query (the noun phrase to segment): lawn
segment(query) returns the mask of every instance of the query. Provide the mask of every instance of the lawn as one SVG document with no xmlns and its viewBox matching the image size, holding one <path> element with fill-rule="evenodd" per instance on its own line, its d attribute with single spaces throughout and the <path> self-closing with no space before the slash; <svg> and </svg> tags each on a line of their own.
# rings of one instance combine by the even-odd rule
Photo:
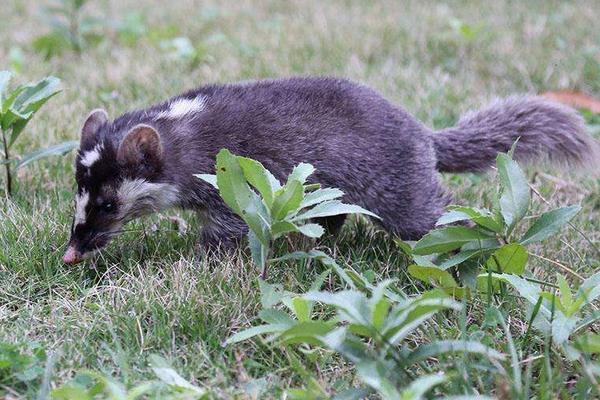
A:
<svg viewBox="0 0 600 400">
<path fill-rule="evenodd" d="M 144 107 L 201 84 L 297 75 L 335 75 L 366 83 L 434 128 L 452 126 L 464 112 L 481 107 L 494 98 L 519 93 L 541 93 L 548 90 L 572 89 L 600 97 L 600 8 L 595 0 L 565 2 L 548 0 L 479 2 L 471 1 L 305 1 L 89 0 L 80 11 L 80 22 L 94 16 L 94 24 L 80 23 L 81 48 L 56 41 L 49 18 L 41 9 L 52 1 L 6 0 L 0 13 L 0 70 L 13 70 L 18 84 L 51 75 L 61 78 L 63 91 L 49 101 L 32 120 L 13 149 L 15 155 L 78 137 L 82 123 L 91 109 L 102 107 L 113 117 L 133 108 Z M 308 387 L 309 379 L 293 361 L 299 359 L 329 396 L 361 383 L 352 364 L 331 352 L 314 358 L 285 346 L 270 345 L 259 338 L 224 347 L 223 342 L 234 333 L 254 325 L 261 306 L 258 272 L 245 251 L 220 260 L 200 258 L 195 237 L 200 225 L 192 213 L 174 211 L 135 222 L 95 260 L 69 268 L 60 261 L 69 235 L 75 192 L 73 152 L 65 156 L 47 158 L 19 170 L 13 197 L 0 196 L 0 398 L 44 398 L 44 388 L 58 388 L 83 370 L 98 371 L 130 387 L 155 376 L 147 364 L 154 353 L 166 359 L 183 378 L 209 391 L 214 398 L 281 398 L 288 388 Z M 525 169 L 534 191 L 531 216 L 570 203 L 583 206 L 571 224 L 546 242 L 529 246 L 528 270 L 538 281 L 556 283 L 556 272 L 564 273 L 573 288 L 598 270 L 600 229 L 600 181 L 591 174 L 533 165 Z M 529 379 L 530 395 L 539 398 L 592 398 L 600 396 L 596 364 L 570 361 L 563 350 L 551 344 L 537 331 L 525 346 L 520 341 L 529 329 L 524 300 L 510 291 L 494 304 L 503 312 L 521 360 L 517 365 Z M 391 237 L 359 218 L 346 225 L 338 238 L 324 238 L 317 244 L 342 266 L 352 268 L 376 282 L 395 277 L 394 287 L 414 296 L 431 288 L 407 273 L 408 260 Z M 403 344 L 409 345 L 470 336 L 506 354 L 511 350 L 503 330 L 486 326 L 486 296 L 473 296 L 460 312 L 439 314 Z M 480 394 L 513 399 L 510 360 L 503 363 L 504 375 L 477 357 L 456 356 L 430 362 L 431 371 L 448 370 L 452 378 L 438 389 L 437 395 Z M 490 207 L 497 179 L 494 171 L 483 175 L 445 175 L 444 180 L 460 205 Z M 274 266 L 268 280 L 292 292 L 305 293 L 326 268 L 317 262 L 291 261 Z M 16 377 L 3 363 L 9 343 L 27 356 L 43 348 L 47 355 L 34 362 L 30 379 Z M 312 245 L 291 240 L 277 247 L 276 254 Z M 600 118 L 588 115 L 589 129 L 599 135 Z M 187 232 L 181 232 L 173 221 L 175 215 L 187 221 Z M 340 284 L 333 275 L 327 278 L 326 289 L 340 289 Z M 408 374 L 415 378 L 425 372 L 418 368 Z"/>
</svg>

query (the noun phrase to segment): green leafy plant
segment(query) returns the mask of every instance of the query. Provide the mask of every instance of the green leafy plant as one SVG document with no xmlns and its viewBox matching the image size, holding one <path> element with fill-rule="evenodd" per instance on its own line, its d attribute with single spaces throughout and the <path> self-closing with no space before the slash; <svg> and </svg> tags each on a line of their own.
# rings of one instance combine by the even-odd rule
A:
<svg viewBox="0 0 600 400">
<path fill-rule="evenodd" d="M 232 154 L 223 148 L 216 156 L 216 175 L 200 174 L 197 177 L 211 184 L 217 189 L 225 202 L 249 227 L 248 239 L 253 260 L 262 270 L 261 277 L 265 279 L 274 241 L 285 235 L 296 232 L 312 238 L 321 237 L 324 233 L 323 226 L 310 221 L 315 219 L 343 214 L 358 213 L 376 217 L 376 215 L 356 205 L 344 204 L 338 199 L 344 195 L 341 190 L 333 188 L 321 188 L 319 184 L 306 184 L 307 179 L 315 170 L 312 165 L 304 163 L 297 165 L 287 178 L 287 182 L 283 185 L 258 161 Z"/>
<path fill-rule="evenodd" d="M 6 173 L 6 193 L 11 196 L 12 192 L 13 173 L 11 165 L 15 164 L 14 169 L 18 170 L 32 162 L 47 156 L 64 154 L 78 146 L 77 141 L 69 141 L 32 152 L 19 159 L 11 158 L 11 148 L 35 114 L 48 100 L 59 92 L 60 80 L 54 77 L 47 77 L 37 82 L 21 85 L 10 91 L 8 87 L 11 79 L 11 73 L 7 71 L 0 71 L 0 131 L 2 140 L 4 160 L 2 160 Z"/>
<path fill-rule="evenodd" d="M 80 53 L 89 45 L 97 42 L 101 39 L 101 35 L 97 33 L 97 28 L 103 25 L 103 20 L 83 14 L 83 8 L 89 0 L 55 0 L 48 6 L 42 7 L 41 12 L 42 19 L 53 29 L 50 33 L 37 37 L 33 43 L 33 48 L 48 58 L 59 55 L 66 50 L 70 50 Z"/>
<path fill-rule="evenodd" d="M 438 228 L 425 235 L 412 248 L 403 242 L 399 243 L 403 251 L 412 256 L 417 264 L 409 266 L 409 273 L 416 278 L 460 295 L 468 294 L 468 290 L 459 284 L 449 269 L 457 269 L 463 277 L 463 282 L 475 287 L 479 266 L 483 266 L 488 273 L 500 273 L 520 275 L 524 274 L 529 255 L 526 246 L 546 240 L 559 232 L 581 209 L 579 205 L 557 208 L 527 220 L 532 220 L 524 234 L 520 234 L 519 229 L 530 209 L 531 198 L 529 185 L 523 172 L 516 162 L 507 154 L 499 154 L 496 162 L 500 183 L 499 194 L 494 201 L 495 205 L 492 210 L 461 206 L 448 206 L 448 212 L 441 216 L 437 223 Z M 468 222 L 470 226 L 452 224 Z M 472 272 L 462 267 L 471 265 Z M 479 281 L 488 279 L 480 275 Z"/>
<path fill-rule="evenodd" d="M 157 379 L 144 382 L 129 388 L 114 378 L 98 372 L 89 371 L 80 373 L 70 382 L 51 391 L 51 398 L 57 400 L 90 400 L 95 399 L 118 400 L 132 400 L 140 398 L 158 398 L 168 400 L 200 400 L 208 398 L 208 394 L 205 390 L 194 385 L 182 377 L 162 358 L 156 355 L 150 355 L 150 366 Z"/>
<path fill-rule="evenodd" d="M 518 276 L 510 274 L 501 274 L 493 273 L 492 279 L 504 282 L 513 287 L 531 306 L 529 318 L 537 329 L 546 335 L 552 338 L 553 343 L 558 346 L 562 346 L 566 344 L 570 336 L 583 330 L 591 325 L 600 318 L 600 313 L 589 313 L 586 318 L 583 314 L 584 308 L 589 308 L 592 302 L 600 296 L 600 272 L 583 281 L 575 293 L 571 289 L 565 277 L 557 273 L 557 291 L 551 292 L 543 289 L 540 283 L 532 282 Z M 485 273 L 481 278 L 483 282 L 487 282 L 488 277 Z"/>
<path fill-rule="evenodd" d="M 232 344 L 258 336 L 264 337 L 267 343 L 274 343 L 280 346 L 299 346 L 301 352 L 311 359 L 317 349 L 324 349 L 342 356 L 354 365 L 359 378 L 366 386 L 345 391 L 344 396 L 362 397 L 372 391 L 376 392 L 384 399 L 421 399 L 431 389 L 447 380 L 449 374 L 435 373 L 423 376 L 413 381 L 410 371 L 424 366 L 423 362 L 427 359 L 457 353 L 471 353 L 495 361 L 504 359 L 504 355 L 478 342 L 461 340 L 440 340 L 411 347 L 403 342 L 423 328 L 436 314 L 446 310 L 460 311 L 462 306 L 442 291 L 436 289 L 411 298 L 392 290 L 393 280 L 386 280 L 373 287 L 362 275 L 350 270 L 336 269 L 342 280 L 352 288 L 332 293 L 318 290 L 326 278 L 327 271 L 318 277 L 308 293 L 300 295 L 284 291 L 280 287 L 261 282 L 262 308 L 258 316 L 263 324 L 236 333 L 227 340 L 225 344 Z M 312 379 L 308 388 L 291 390 L 292 398 L 326 398 L 328 393 Z M 328 318 L 318 318 L 314 310 L 317 303 L 322 305 Z"/>
<path fill-rule="evenodd" d="M 42 347 L 37 343 L 31 342 L 21 345 L 3 342 L 0 342 L 0 386 L 16 387 L 27 386 L 41 377 L 44 371 L 44 365 L 47 358 L 46 353 Z"/>
</svg>

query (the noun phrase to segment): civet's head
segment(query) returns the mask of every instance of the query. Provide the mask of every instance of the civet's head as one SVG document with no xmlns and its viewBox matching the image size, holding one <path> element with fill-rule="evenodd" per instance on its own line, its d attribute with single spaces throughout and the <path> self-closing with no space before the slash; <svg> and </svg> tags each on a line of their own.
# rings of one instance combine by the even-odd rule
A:
<svg viewBox="0 0 600 400">
<path fill-rule="evenodd" d="M 163 164 L 163 149 L 160 136 L 154 128 L 143 124 L 139 124 L 122 132 L 118 132 L 118 124 L 111 124 L 105 110 L 94 110 L 85 121 L 81 134 L 80 148 L 76 158 L 76 169 L 77 193 L 75 197 L 75 213 L 71 228 L 71 236 L 63 260 L 67 264 L 78 263 L 108 244 L 112 237 L 119 232 L 127 221 L 174 204 L 177 197 L 176 187 L 160 181 Z"/>
</svg>

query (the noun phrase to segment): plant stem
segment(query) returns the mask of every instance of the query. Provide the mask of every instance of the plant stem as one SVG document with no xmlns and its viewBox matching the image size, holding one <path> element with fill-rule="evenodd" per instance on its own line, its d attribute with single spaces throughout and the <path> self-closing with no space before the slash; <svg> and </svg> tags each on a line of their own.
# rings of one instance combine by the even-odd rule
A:
<svg viewBox="0 0 600 400">
<path fill-rule="evenodd" d="M 4 150 L 5 168 L 6 172 L 6 192 L 9 197 L 12 196 L 12 179 L 9 161 L 10 157 L 8 146 L 6 139 L 6 136 L 4 130 L 0 130 L 2 135 L 3 144 Z"/>
</svg>

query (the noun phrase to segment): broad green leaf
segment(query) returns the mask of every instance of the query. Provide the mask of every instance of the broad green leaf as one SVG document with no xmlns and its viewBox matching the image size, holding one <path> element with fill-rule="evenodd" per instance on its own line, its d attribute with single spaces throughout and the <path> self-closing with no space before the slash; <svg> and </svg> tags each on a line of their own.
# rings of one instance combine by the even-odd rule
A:
<svg viewBox="0 0 600 400">
<path fill-rule="evenodd" d="M 258 317 L 268 324 L 284 324 L 291 327 L 299 322 L 294 320 L 287 314 L 287 313 L 281 310 L 276 309 L 272 308 L 266 308 L 268 309 L 263 309 L 259 312 Z"/>
<path fill-rule="evenodd" d="M 430 375 L 422 376 L 414 380 L 409 384 L 407 388 L 402 391 L 400 399 L 403 400 L 420 400 L 424 398 L 425 394 L 431 390 L 434 387 L 446 381 L 448 379 L 442 374 L 440 375 Z"/>
<path fill-rule="evenodd" d="M 267 309 L 273 307 L 281 302 L 283 298 L 287 296 L 280 285 L 276 285 L 270 284 L 262 280 L 257 281 L 259 285 L 261 305 L 263 309 Z"/>
<path fill-rule="evenodd" d="M 399 343 L 423 324 L 427 320 L 440 311 L 446 309 L 461 310 L 461 305 L 446 294 L 440 290 L 439 293 L 444 293 L 444 297 L 439 297 L 438 292 L 433 291 L 425 293 L 411 303 L 408 307 L 404 306 L 400 306 L 394 307 L 390 313 L 390 317 L 386 321 L 382 330 L 383 335 L 387 338 L 388 343 L 392 345 Z"/>
<path fill-rule="evenodd" d="M 204 390 L 193 385 L 176 372 L 167 362 L 166 360 L 156 354 L 152 354 L 149 358 L 151 368 L 159 380 L 170 386 L 171 386 L 200 394 L 205 394 Z"/>
<path fill-rule="evenodd" d="M 218 190 L 219 188 L 217 182 L 217 176 L 212 174 L 194 174 L 194 176 L 208 183 Z"/>
<path fill-rule="evenodd" d="M 9 147 L 14 143 L 29 121 L 34 113 L 46 102 L 52 97 L 60 92 L 60 79 L 53 77 L 47 77 L 35 83 L 23 86 L 23 89 L 10 105 L 10 111 L 16 115 L 21 115 L 20 119 L 13 122 L 11 129 L 11 136 L 9 142 Z"/>
<path fill-rule="evenodd" d="M 40 81 L 22 86 L 24 88 L 15 99 L 10 108 L 22 114 L 26 114 L 31 112 L 35 112 L 40 108 L 43 103 L 60 91 L 60 79 L 53 77 L 46 77 Z"/>
<path fill-rule="evenodd" d="M 437 287 L 446 288 L 453 288 L 458 286 L 455 280 L 452 275 L 448 272 L 444 270 L 434 267 L 430 267 L 415 265 L 411 265 L 408 267 L 408 271 L 411 276 L 429 284 Z"/>
<path fill-rule="evenodd" d="M 578 350 L 588 354 L 596 354 L 600 353 L 600 335 L 591 333 L 587 333 L 578 337 L 575 341 L 574 345 Z"/>
<path fill-rule="evenodd" d="M 292 232 L 299 232 L 299 227 L 292 223 L 283 219 L 282 221 L 278 221 L 274 223 L 271 227 L 271 233 L 274 239 L 282 235 Z"/>
<path fill-rule="evenodd" d="M 416 243 L 412 253 L 419 255 L 423 255 L 447 252 L 461 247 L 468 242 L 484 240 L 491 238 L 488 234 L 477 229 L 460 226 L 450 226 L 434 230 L 424 236 Z"/>
<path fill-rule="evenodd" d="M 292 180 L 287 182 L 285 186 L 277 193 L 272 205 L 271 214 L 275 221 L 284 219 L 289 213 L 297 211 L 304 196 L 304 189 L 301 183 L 297 180 Z"/>
<path fill-rule="evenodd" d="M 348 326 L 343 326 L 335 329 L 320 338 L 323 346 L 342 355 L 353 363 L 357 363 L 368 358 L 368 348 L 361 340 L 348 333 Z"/>
<path fill-rule="evenodd" d="M 46 157 L 50 156 L 59 155 L 63 155 L 79 147 L 79 141 L 68 141 L 59 144 L 40 149 L 26 155 L 21 159 L 17 162 L 16 167 L 17 170 L 33 162 Z"/>
<path fill-rule="evenodd" d="M 300 209 L 308 207 L 327 201 L 334 200 L 338 198 L 343 196 L 344 194 L 341 190 L 334 188 L 324 188 L 320 189 L 307 193 L 301 203 L 300 205 Z"/>
<path fill-rule="evenodd" d="M 222 149 L 217 155 L 217 182 L 220 194 L 227 205 L 246 222 L 250 229 L 256 237 L 263 245 L 267 245 L 270 240 L 267 231 L 269 221 L 267 213 L 262 202 L 256 193 L 251 190 L 246 182 L 241 168 L 236 156 L 232 154 L 226 149 Z"/>
<path fill-rule="evenodd" d="M 305 183 L 307 178 L 313 173 L 314 173 L 315 169 L 311 164 L 305 163 L 301 163 L 295 166 L 293 170 L 288 177 L 288 182 L 295 180 L 303 184 Z"/>
<path fill-rule="evenodd" d="M 438 268 L 442 270 L 447 270 L 447 269 L 460 264 L 467 260 L 479 255 L 483 254 L 486 250 L 461 250 L 460 252 L 448 258 L 441 263 Z"/>
<path fill-rule="evenodd" d="M 57 388 L 52 390 L 51 395 L 51 400 L 92 400 L 92 396 L 89 391 L 82 387 L 73 383 L 67 383 Z"/>
<path fill-rule="evenodd" d="M 388 375 L 392 372 L 388 367 L 379 361 L 367 359 L 359 362 L 356 365 L 356 369 L 359 376 L 363 382 L 377 391 L 381 396 L 383 400 L 396 400 L 401 399 L 401 395 L 390 380 L 388 379 Z"/>
<path fill-rule="evenodd" d="M 565 309 L 569 309 L 573 302 L 573 298 L 571 288 L 570 290 L 569 284 L 565 277 L 561 274 L 557 272 L 557 280 L 560 292 L 560 301 L 562 305 Z"/>
<path fill-rule="evenodd" d="M 317 238 L 321 237 L 324 233 L 324 229 L 321 225 L 314 223 L 311 223 L 307 224 L 298 226 L 298 230 L 303 234 L 306 236 L 313 238 Z"/>
<path fill-rule="evenodd" d="M 267 245 L 263 244 L 254 232 L 251 229 L 248 233 L 248 242 L 251 253 L 252 258 L 255 265 L 262 269 L 266 266 L 268 257 L 268 253 L 269 249 Z"/>
<path fill-rule="evenodd" d="M 563 313 L 559 311 L 555 311 L 554 318 L 552 321 L 552 337 L 554 344 L 560 346 L 567 342 L 570 336 L 576 328 L 579 318 L 575 316 L 567 316 Z"/>
<path fill-rule="evenodd" d="M 345 204 L 337 200 L 331 200 L 319 204 L 307 211 L 292 218 L 292 221 L 299 221 L 314 218 L 318 218 L 346 214 L 365 214 L 379 219 L 379 217 L 373 213 L 357 205 L 353 205 Z"/>
<path fill-rule="evenodd" d="M 581 206 L 576 205 L 556 209 L 543 213 L 540 217 L 536 219 L 534 223 L 520 240 L 523 245 L 542 241 L 554 235 L 566 224 L 581 210 Z"/>
<path fill-rule="evenodd" d="M 266 205 L 270 208 L 273 203 L 274 196 L 273 193 L 275 189 L 271 185 L 273 178 L 268 175 L 271 175 L 261 163 L 252 159 L 238 156 L 238 160 L 243 171 L 245 177 L 249 184 L 256 188 L 261 195 Z"/>
<path fill-rule="evenodd" d="M 497 221 L 492 213 L 487 210 L 483 210 L 471 207 L 455 206 L 448 206 L 449 211 L 441 216 L 439 220 L 437 221 L 436 226 L 444 225 L 460 221 L 471 220 L 480 226 L 497 233 L 503 233 L 504 227 L 501 223 Z"/>
<path fill-rule="evenodd" d="M 242 331 L 238 332 L 230 337 L 225 341 L 225 344 L 228 345 L 236 343 L 247 340 L 255 336 L 261 335 L 269 333 L 280 333 L 288 329 L 289 329 L 289 325 L 285 323 L 279 324 L 271 324 L 263 325 L 252 327 Z"/>
<path fill-rule="evenodd" d="M 487 267 L 494 272 L 505 273 L 520 275 L 524 273 L 528 258 L 528 253 L 524 246 L 517 243 L 512 243 L 504 246 L 494 252 L 486 262 Z"/>
<path fill-rule="evenodd" d="M 408 357 L 407 363 L 412 364 L 423 361 L 431 357 L 438 357 L 445 354 L 452 353 L 460 353 L 479 354 L 493 360 L 503 360 L 505 355 L 491 348 L 486 346 L 479 342 L 472 341 L 450 340 L 441 340 L 429 344 L 419 345 Z"/>
<path fill-rule="evenodd" d="M 278 339 L 287 344 L 299 344 L 303 343 L 318 346 L 322 345 L 322 341 L 321 338 L 326 335 L 334 329 L 336 325 L 332 322 L 318 321 L 307 321 L 303 322 L 300 322 L 292 327 L 282 332 L 278 335 Z"/>
<path fill-rule="evenodd" d="M 340 315 L 340 318 L 349 322 L 361 325 L 369 325 L 371 320 L 370 309 L 366 297 L 360 292 L 349 290 L 334 293 L 326 292 L 309 292 L 304 295 L 303 298 L 311 301 L 315 301 L 334 306 L 338 311 Z"/>
<path fill-rule="evenodd" d="M 228 206 L 237 214 L 241 216 L 242 212 L 252 200 L 252 193 L 246 183 L 242 170 L 236 157 L 226 149 L 221 149 L 216 157 L 217 173 L 217 183 L 221 196 Z"/>
<path fill-rule="evenodd" d="M 496 163 L 498 172 L 502 185 L 502 194 L 500 200 L 500 207 L 503 218 L 506 224 L 509 228 L 509 234 L 513 227 L 526 215 L 528 210 L 530 201 L 530 189 L 526 178 L 519 165 L 506 154 L 501 153 L 497 155 Z"/>
<path fill-rule="evenodd" d="M 578 289 L 577 296 L 584 299 L 584 304 L 588 304 L 600 297 L 600 271 L 585 280 Z"/>
<path fill-rule="evenodd" d="M 308 301 L 300 297 L 295 297 L 292 301 L 293 309 L 297 319 L 301 322 L 305 322 L 310 321 L 311 317 L 311 302 Z"/>
</svg>

